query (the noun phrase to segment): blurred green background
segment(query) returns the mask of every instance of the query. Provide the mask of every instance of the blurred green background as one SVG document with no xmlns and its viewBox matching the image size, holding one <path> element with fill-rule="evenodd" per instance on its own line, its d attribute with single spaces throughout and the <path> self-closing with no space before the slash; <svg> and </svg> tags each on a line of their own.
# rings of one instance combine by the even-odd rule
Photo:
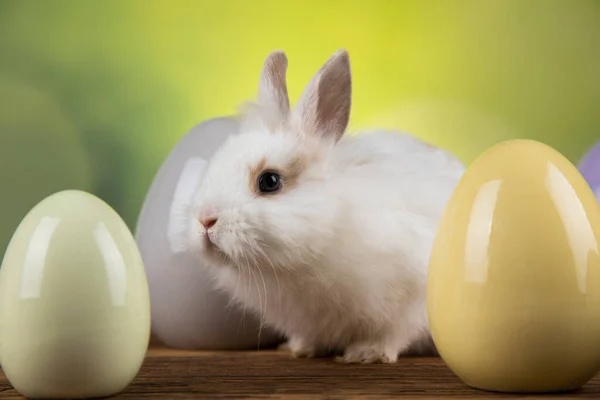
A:
<svg viewBox="0 0 600 400">
<path fill-rule="evenodd" d="M 46 0 L 42 1 L 0 0 L 0 255 L 24 214 L 45 196 L 62 189 L 75 188 L 93 192 L 111 204 L 133 229 L 145 194 L 159 165 L 178 140 L 199 121 L 233 113 L 241 102 L 254 97 L 262 61 L 273 48 L 288 52 L 290 95 L 293 101 L 320 65 L 337 49 L 344 46 L 351 54 L 354 79 L 354 98 L 350 129 L 378 127 L 402 129 L 454 152 L 467 163 L 485 148 L 501 140 L 524 137 L 548 142 L 575 163 L 600 134 L 600 0 L 368 0 L 304 0 L 300 1 L 226 0 Z"/>
</svg>

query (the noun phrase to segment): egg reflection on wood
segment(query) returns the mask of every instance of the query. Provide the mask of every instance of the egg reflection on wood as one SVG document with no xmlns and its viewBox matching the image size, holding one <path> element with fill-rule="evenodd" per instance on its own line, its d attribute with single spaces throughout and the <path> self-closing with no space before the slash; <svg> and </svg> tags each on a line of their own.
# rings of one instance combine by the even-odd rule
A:
<svg viewBox="0 0 600 400">
<path fill-rule="evenodd" d="M 552 148 L 535 141 L 515 140 L 493 146 L 469 166 L 449 202 L 439 227 L 431 256 L 428 286 L 428 310 L 433 338 L 443 359 L 464 382 L 476 388 L 508 392 L 551 392 L 578 389 L 600 370 L 600 209 L 593 193 L 582 176 L 568 160 Z"/>
<path fill-rule="evenodd" d="M 217 148 L 231 135 L 238 131 L 238 122 L 233 118 L 216 118 L 198 125 L 178 142 L 158 171 L 148 192 L 138 220 L 136 237 L 146 269 L 150 288 L 152 311 L 152 328 L 157 337 L 168 346 L 189 349 L 253 349 L 272 345 L 278 341 L 278 335 L 267 329 L 261 329 L 258 320 L 254 315 L 243 313 L 240 307 L 231 305 L 227 295 L 214 289 L 205 268 L 197 253 L 190 252 L 186 243 L 188 230 L 192 221 L 192 198 L 199 184 L 208 161 Z"/>
<path fill-rule="evenodd" d="M 0 358 L 4 373 L 15 389 L 27 398 L 87 398 L 108 396 L 121 391 L 132 381 L 141 367 L 148 345 L 150 330 L 149 292 L 140 254 L 132 235 L 119 215 L 103 201 L 88 193 L 70 190 L 57 193 L 44 199 L 27 214 L 15 232 L 6 251 L 0 272 Z"/>
</svg>

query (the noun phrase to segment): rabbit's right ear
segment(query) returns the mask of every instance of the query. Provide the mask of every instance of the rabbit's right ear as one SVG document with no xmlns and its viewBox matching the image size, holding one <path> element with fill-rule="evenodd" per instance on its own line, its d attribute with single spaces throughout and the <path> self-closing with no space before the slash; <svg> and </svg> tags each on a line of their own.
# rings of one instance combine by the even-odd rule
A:
<svg viewBox="0 0 600 400">
<path fill-rule="evenodd" d="M 263 110 L 267 110 L 272 120 L 286 121 L 290 112 L 290 107 L 286 79 L 286 74 L 288 63 L 286 55 L 283 51 L 278 50 L 270 53 L 264 63 L 260 79 L 258 95 L 258 102 Z"/>
</svg>

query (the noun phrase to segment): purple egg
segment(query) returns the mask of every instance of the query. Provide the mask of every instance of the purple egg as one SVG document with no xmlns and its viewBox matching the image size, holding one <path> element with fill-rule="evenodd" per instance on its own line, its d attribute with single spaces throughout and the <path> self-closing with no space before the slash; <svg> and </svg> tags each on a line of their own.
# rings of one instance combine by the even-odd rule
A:
<svg viewBox="0 0 600 400">
<path fill-rule="evenodd" d="M 600 141 L 598 141 L 581 159 L 578 165 L 579 170 L 590 186 L 596 195 L 596 197 L 600 199 Z"/>
</svg>

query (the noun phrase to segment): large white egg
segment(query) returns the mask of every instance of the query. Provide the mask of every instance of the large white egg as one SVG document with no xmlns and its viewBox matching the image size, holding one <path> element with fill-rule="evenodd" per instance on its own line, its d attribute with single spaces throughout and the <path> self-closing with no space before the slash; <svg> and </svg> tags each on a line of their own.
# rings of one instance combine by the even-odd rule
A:
<svg viewBox="0 0 600 400">
<path fill-rule="evenodd" d="M 238 132 L 238 122 L 233 118 L 216 118 L 198 125 L 180 140 L 159 169 L 148 192 L 138 220 L 136 238 L 145 266 L 151 294 L 152 329 L 159 340 L 171 347 L 190 349 L 254 349 L 273 346 L 278 340 L 278 335 L 264 328 L 259 330 L 259 321 L 251 314 L 244 314 L 240 308 L 231 305 L 226 294 L 215 290 L 208 277 L 206 268 L 195 254 L 190 253 L 186 246 L 186 234 L 189 230 L 189 212 L 193 195 L 198 186 L 208 161 L 217 148 L 231 135 Z"/>
<path fill-rule="evenodd" d="M 27 214 L 16 230 L 6 251 L 0 271 L 0 356 L 4 373 L 17 391 L 29 398 L 88 398 L 112 395 L 124 389 L 136 376 L 144 359 L 150 335 L 150 306 L 148 286 L 141 258 L 132 234 L 118 214 L 103 201 L 83 191 L 69 190 L 56 193 L 44 199 Z"/>
</svg>

